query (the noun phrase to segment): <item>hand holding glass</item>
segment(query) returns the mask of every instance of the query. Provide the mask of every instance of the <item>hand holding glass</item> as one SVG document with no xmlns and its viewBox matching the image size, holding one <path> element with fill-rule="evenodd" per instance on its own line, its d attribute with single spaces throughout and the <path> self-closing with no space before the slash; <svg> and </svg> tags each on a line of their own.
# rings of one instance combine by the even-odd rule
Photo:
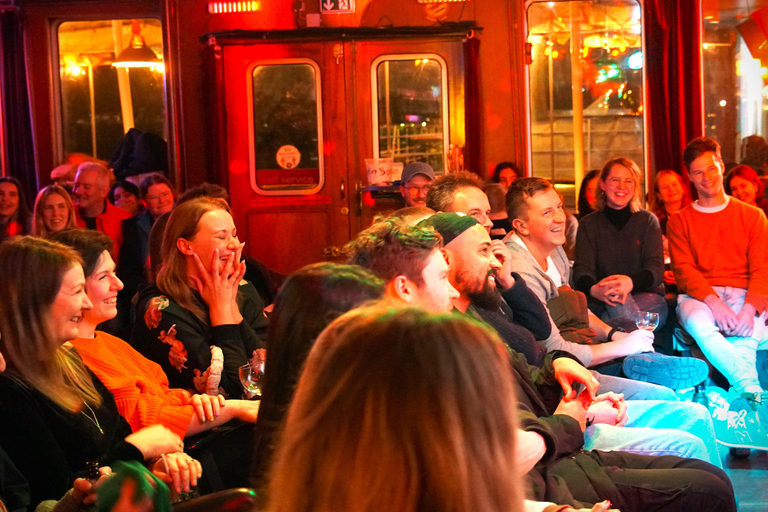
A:
<svg viewBox="0 0 768 512">
<path fill-rule="evenodd" d="M 650 331 L 654 331 L 658 327 L 659 321 L 659 317 L 658 313 L 650 312 L 640 312 L 636 320 L 636 324 L 639 329 Z"/>
</svg>

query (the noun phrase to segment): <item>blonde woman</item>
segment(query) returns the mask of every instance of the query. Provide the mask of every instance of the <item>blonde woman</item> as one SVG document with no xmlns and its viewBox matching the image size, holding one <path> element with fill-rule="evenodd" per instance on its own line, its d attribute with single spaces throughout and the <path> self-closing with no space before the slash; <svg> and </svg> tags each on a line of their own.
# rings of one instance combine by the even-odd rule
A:
<svg viewBox="0 0 768 512">
<path fill-rule="evenodd" d="M 36 198 L 33 214 L 33 218 L 32 235 L 40 237 L 46 237 L 67 228 L 72 228 L 76 227 L 76 220 L 73 203 L 70 196 L 64 188 L 56 184 L 52 184 L 41 189 Z"/>
</svg>

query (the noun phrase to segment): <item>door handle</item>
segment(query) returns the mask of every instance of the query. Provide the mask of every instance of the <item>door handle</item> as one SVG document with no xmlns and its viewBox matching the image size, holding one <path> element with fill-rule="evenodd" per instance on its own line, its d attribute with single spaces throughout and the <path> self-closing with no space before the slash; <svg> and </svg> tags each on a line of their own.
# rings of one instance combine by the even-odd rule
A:
<svg viewBox="0 0 768 512">
<path fill-rule="evenodd" d="M 346 185 L 345 181 L 342 177 L 340 180 L 340 199 L 342 200 L 346 200 L 347 194 Z"/>
</svg>

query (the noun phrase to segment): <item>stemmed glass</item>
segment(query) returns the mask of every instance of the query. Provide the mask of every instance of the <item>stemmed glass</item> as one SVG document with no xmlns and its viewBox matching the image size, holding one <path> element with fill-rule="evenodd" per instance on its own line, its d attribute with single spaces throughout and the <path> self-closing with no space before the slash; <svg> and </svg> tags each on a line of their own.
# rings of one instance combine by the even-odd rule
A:
<svg viewBox="0 0 768 512">
<path fill-rule="evenodd" d="M 251 398 L 255 396 L 261 396 L 262 393 L 261 388 L 264 375 L 264 362 L 261 362 L 254 367 L 250 363 L 242 366 L 239 369 L 239 377 L 244 389 L 246 398 Z"/>
<path fill-rule="evenodd" d="M 639 329 L 650 331 L 654 331 L 658 327 L 659 321 L 659 317 L 658 313 L 650 312 L 640 312 L 636 319 L 636 324 Z"/>
</svg>

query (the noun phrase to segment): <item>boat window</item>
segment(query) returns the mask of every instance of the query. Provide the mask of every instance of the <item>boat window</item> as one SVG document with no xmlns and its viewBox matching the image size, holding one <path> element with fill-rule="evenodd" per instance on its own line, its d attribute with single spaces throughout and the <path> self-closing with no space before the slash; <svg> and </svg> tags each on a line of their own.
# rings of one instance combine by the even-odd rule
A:
<svg viewBox="0 0 768 512">
<path fill-rule="evenodd" d="M 81 153 L 108 161 L 122 141 L 125 133 L 132 128 L 156 134 L 167 140 L 162 37 L 161 21 L 155 19 L 134 20 L 63 21 L 58 27 L 59 92 L 58 96 L 61 127 L 61 145 L 63 154 Z"/>
<path fill-rule="evenodd" d="M 720 142 L 723 158 L 729 168 L 737 163 L 749 164 L 761 175 L 768 173 L 768 148 L 766 144 L 768 132 L 768 45 L 765 40 L 768 29 L 768 0 L 739 0 L 733 2 L 721 3 L 706 0 L 702 4 L 703 42 L 702 46 L 703 60 L 705 115 L 705 134 Z"/>
<path fill-rule="evenodd" d="M 303 59 L 292 59 L 287 61 L 259 63 L 252 68 L 251 78 L 252 84 L 251 97 L 252 163 L 251 182 L 255 191 L 268 195 L 309 194 L 318 192 L 322 187 L 323 180 L 322 137 L 320 84 L 320 70 L 314 61 Z"/>
<path fill-rule="evenodd" d="M 532 63 L 529 68 L 530 121 L 533 175 L 551 180 L 565 198 L 565 204 L 574 210 L 578 188 L 584 175 L 592 169 L 600 168 L 608 158 L 620 156 L 630 158 L 644 170 L 643 71 L 641 8 L 638 2 L 630 0 L 593 0 L 589 1 L 536 1 L 530 5 L 527 12 Z"/>
<path fill-rule="evenodd" d="M 393 174 L 396 180 L 403 165 L 413 161 L 422 161 L 431 165 L 437 174 L 444 173 L 448 151 L 447 72 L 445 61 L 435 54 L 418 55 L 387 55 L 377 58 L 372 65 L 374 156 L 393 159 Z"/>
</svg>

